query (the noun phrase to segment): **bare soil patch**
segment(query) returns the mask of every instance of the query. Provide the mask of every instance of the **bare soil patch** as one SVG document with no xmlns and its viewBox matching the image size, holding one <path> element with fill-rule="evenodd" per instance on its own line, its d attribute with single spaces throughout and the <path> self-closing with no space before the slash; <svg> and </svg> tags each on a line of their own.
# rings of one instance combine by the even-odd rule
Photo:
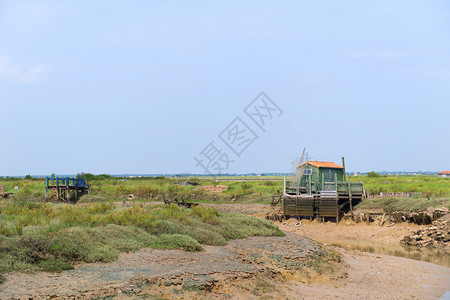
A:
<svg viewBox="0 0 450 300">
<path fill-rule="evenodd" d="M 209 186 L 199 186 L 194 189 L 196 190 L 200 190 L 202 189 L 212 193 L 220 193 L 225 190 L 227 190 L 227 186 L 221 185 L 213 185 Z"/>
</svg>

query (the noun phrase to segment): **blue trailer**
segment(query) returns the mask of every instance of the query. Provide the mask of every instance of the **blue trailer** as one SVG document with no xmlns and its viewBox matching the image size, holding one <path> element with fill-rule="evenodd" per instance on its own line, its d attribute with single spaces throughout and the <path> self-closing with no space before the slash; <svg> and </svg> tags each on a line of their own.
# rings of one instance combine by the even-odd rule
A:
<svg viewBox="0 0 450 300">
<path fill-rule="evenodd" d="M 91 193 L 91 188 L 87 181 L 83 178 L 61 177 L 46 177 L 46 198 L 47 202 L 50 198 L 54 198 L 58 201 L 71 202 L 76 202 L 80 196 Z M 51 197 L 49 194 L 51 190 Z"/>
</svg>

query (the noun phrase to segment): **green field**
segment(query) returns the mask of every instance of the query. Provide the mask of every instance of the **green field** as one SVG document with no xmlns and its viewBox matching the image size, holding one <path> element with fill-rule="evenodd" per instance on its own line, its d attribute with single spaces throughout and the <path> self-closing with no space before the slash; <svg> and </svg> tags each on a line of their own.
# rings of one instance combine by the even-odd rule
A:
<svg viewBox="0 0 450 300">
<path fill-rule="evenodd" d="M 270 203 L 271 196 L 283 191 L 283 177 L 260 177 L 256 176 L 250 177 L 223 177 L 209 178 L 205 177 L 197 178 L 167 178 L 163 177 L 149 178 L 120 178 L 105 176 L 96 176 L 89 181 L 92 187 L 92 195 L 104 201 L 125 199 L 129 194 L 133 194 L 138 200 L 149 201 L 162 201 L 162 192 L 168 197 L 200 202 L 224 202 L 237 201 L 247 203 Z M 407 176 L 375 177 L 360 176 L 349 179 L 353 181 L 364 182 L 366 191 L 376 195 L 382 192 L 419 192 L 424 193 L 424 197 L 446 198 L 450 197 L 450 178 L 439 178 L 435 176 Z M 45 196 L 45 179 L 32 179 L 0 178 L 0 185 L 4 185 L 7 190 L 15 193 L 17 199 L 32 201 L 43 201 Z M 220 193 L 209 193 L 194 186 L 186 186 L 177 184 L 185 181 L 196 182 L 202 186 L 223 185 L 228 189 Z M 13 191 L 15 186 L 19 188 L 18 192 Z"/>
<path fill-rule="evenodd" d="M 351 181 L 357 181 L 364 182 L 366 190 L 373 194 L 378 194 L 381 192 L 420 192 L 428 194 L 433 194 L 437 197 L 450 196 L 450 178 L 440 178 L 436 176 L 392 176 L 386 177 L 382 176 L 378 177 L 356 176 L 358 177 L 351 177 Z"/>
<path fill-rule="evenodd" d="M 155 178 L 115 178 L 93 179 L 88 181 L 92 187 L 92 195 L 102 197 L 105 201 L 114 200 L 124 200 L 128 195 L 133 194 L 138 200 L 151 201 L 162 201 L 162 192 L 169 198 L 181 198 L 198 202 L 207 202 L 211 201 L 228 202 L 233 199 L 238 199 L 243 202 L 253 202 L 270 203 L 271 196 L 277 193 L 277 189 L 282 192 L 283 185 L 282 178 L 278 178 L 275 182 L 273 176 L 269 179 L 254 181 L 241 181 L 239 179 L 222 181 L 211 178 L 170 178 L 159 177 Z M 8 191 L 14 192 L 17 199 L 32 201 L 44 201 L 45 197 L 45 179 L 14 179 L 16 178 L 4 179 L 0 178 L 0 185 L 4 185 Z M 227 190 L 217 194 L 209 193 L 194 186 L 187 186 L 177 184 L 185 181 L 196 182 L 203 186 L 223 185 L 227 186 Z M 18 186 L 19 190 L 16 193 L 13 187 Z"/>
</svg>

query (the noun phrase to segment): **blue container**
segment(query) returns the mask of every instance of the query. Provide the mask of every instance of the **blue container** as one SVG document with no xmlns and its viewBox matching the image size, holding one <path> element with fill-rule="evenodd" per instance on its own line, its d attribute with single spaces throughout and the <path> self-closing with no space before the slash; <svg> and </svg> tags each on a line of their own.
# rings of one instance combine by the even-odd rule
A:
<svg viewBox="0 0 450 300">
<path fill-rule="evenodd" d="M 79 179 L 75 179 L 75 186 L 78 187 L 82 188 L 86 187 L 86 183 L 84 179 L 82 178 L 77 178 Z"/>
</svg>

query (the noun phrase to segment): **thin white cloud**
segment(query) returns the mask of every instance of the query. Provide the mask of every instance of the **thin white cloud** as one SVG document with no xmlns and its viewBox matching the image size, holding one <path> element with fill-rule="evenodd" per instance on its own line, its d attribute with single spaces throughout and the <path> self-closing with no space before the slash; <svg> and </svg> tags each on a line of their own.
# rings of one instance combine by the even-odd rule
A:
<svg viewBox="0 0 450 300">
<path fill-rule="evenodd" d="M 41 82 L 45 81 L 48 77 L 50 73 L 51 67 L 48 65 L 41 64 L 28 68 L 20 68 L 15 66 L 11 64 L 11 60 L 9 56 L 5 54 L 0 54 L 0 81 L 5 81 L 18 83 L 25 84 L 32 84 Z"/>
</svg>

